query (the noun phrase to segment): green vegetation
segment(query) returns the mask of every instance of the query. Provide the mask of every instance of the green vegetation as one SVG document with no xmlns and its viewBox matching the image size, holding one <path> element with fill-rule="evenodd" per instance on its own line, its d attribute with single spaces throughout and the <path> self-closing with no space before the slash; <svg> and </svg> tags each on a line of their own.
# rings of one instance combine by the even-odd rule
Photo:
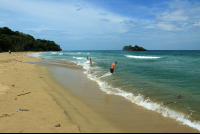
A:
<svg viewBox="0 0 200 134">
<path fill-rule="evenodd" d="M 123 47 L 123 51 L 148 51 L 142 47 L 140 47 L 137 45 L 134 46 L 136 47 L 132 47 L 130 44 L 129 46 L 125 46 Z"/>
<path fill-rule="evenodd" d="M 62 51 L 62 48 L 61 50 L 60 45 L 58 45 L 53 41 L 46 40 L 42 39 L 36 39 L 32 36 L 31 35 L 22 33 L 18 31 L 13 31 L 7 27 L 6 27 L 1 28 L 0 26 L 0 52 L 8 52 L 8 50 L 11 50 L 12 52 L 27 51 Z"/>
</svg>

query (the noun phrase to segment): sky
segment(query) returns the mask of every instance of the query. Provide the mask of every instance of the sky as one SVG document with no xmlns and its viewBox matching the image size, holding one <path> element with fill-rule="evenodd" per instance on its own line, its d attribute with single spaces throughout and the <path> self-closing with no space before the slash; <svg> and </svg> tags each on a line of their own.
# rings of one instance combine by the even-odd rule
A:
<svg viewBox="0 0 200 134">
<path fill-rule="evenodd" d="M 7 27 L 14 31 L 17 31 L 32 35 L 36 39 L 42 39 L 54 41 L 57 44 L 64 50 L 122 50 L 124 46 L 132 45 L 133 46 L 137 45 L 149 50 L 200 50 L 200 0 L 0 0 L 0 27 Z"/>
</svg>

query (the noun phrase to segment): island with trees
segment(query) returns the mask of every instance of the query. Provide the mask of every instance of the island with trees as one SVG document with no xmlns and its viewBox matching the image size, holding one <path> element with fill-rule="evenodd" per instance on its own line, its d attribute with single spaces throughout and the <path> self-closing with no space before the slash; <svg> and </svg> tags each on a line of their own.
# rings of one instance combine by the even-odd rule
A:
<svg viewBox="0 0 200 134">
<path fill-rule="evenodd" d="M 125 46 L 123 47 L 123 51 L 148 51 L 142 47 L 141 47 L 137 45 L 134 46 L 136 47 L 132 47 L 130 44 L 129 46 Z"/>
<path fill-rule="evenodd" d="M 53 41 L 42 39 L 36 39 L 32 36 L 28 34 L 25 34 L 21 32 L 17 31 L 13 31 L 7 27 L 3 27 L 2 29 L 0 26 L 0 52 L 7 52 L 10 50 L 13 52 L 30 51 L 62 51 L 62 48 L 61 50 L 60 45 L 58 45 Z"/>
</svg>

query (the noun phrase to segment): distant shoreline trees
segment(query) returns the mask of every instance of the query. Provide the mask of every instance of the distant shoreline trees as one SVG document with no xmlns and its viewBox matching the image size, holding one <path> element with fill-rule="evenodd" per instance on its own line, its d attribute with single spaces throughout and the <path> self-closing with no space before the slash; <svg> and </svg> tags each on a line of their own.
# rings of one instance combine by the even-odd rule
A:
<svg viewBox="0 0 200 134">
<path fill-rule="evenodd" d="M 130 44 L 129 46 L 125 46 L 123 47 L 123 51 L 148 51 L 142 47 L 140 47 L 137 45 L 134 46 L 136 47 L 132 47 Z"/>
<path fill-rule="evenodd" d="M 51 41 L 43 39 L 36 39 L 32 36 L 28 34 L 25 34 L 21 32 L 17 31 L 13 31 L 7 27 L 3 27 L 2 29 L 0 26 L 0 52 L 8 52 L 8 50 L 11 50 L 12 52 L 29 51 L 62 51 L 62 48 L 61 50 L 60 45 L 58 45 L 53 41 Z"/>
</svg>

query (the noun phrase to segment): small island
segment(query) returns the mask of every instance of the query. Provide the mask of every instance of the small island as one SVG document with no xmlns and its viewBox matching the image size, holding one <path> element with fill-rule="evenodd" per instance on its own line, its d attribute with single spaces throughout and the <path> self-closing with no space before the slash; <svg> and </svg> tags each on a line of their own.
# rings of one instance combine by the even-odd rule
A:
<svg viewBox="0 0 200 134">
<path fill-rule="evenodd" d="M 134 46 L 136 47 L 132 47 L 130 44 L 129 46 L 125 46 L 123 47 L 123 51 L 148 51 L 142 47 L 140 47 L 137 45 Z"/>
</svg>

